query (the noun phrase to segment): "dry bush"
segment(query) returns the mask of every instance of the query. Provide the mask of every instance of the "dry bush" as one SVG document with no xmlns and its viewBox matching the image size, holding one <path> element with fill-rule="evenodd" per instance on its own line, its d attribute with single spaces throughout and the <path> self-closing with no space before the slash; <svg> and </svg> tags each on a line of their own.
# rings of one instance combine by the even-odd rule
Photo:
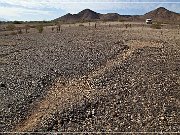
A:
<svg viewBox="0 0 180 135">
<path fill-rule="evenodd" d="M 42 33 L 44 29 L 43 26 L 44 25 L 37 25 L 36 28 L 40 34 L 41 33 Z"/>
<path fill-rule="evenodd" d="M 23 28 L 18 28 L 18 32 L 16 33 L 20 34 L 23 34 L 22 29 Z"/>
<path fill-rule="evenodd" d="M 25 25 L 25 30 L 27 34 L 28 32 L 28 30 L 32 27 L 29 25 Z"/>
<path fill-rule="evenodd" d="M 5 28 L 10 31 L 11 31 L 15 30 L 16 26 L 14 24 L 10 24 Z"/>
<path fill-rule="evenodd" d="M 11 32 L 10 35 L 17 35 L 17 32 Z"/>
<path fill-rule="evenodd" d="M 20 30 L 19 29 L 18 34 L 23 34 L 22 30 Z"/>
<path fill-rule="evenodd" d="M 156 24 L 152 24 L 151 27 L 151 28 L 156 29 L 161 29 L 162 27 L 161 23 L 154 23 Z"/>
<path fill-rule="evenodd" d="M 83 24 L 79 24 L 80 27 L 84 27 L 84 25 Z"/>
</svg>

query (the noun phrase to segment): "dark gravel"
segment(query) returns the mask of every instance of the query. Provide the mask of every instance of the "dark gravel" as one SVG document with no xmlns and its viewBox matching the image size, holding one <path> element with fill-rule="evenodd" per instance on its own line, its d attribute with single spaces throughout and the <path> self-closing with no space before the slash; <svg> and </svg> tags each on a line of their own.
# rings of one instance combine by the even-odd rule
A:
<svg viewBox="0 0 180 135">
<path fill-rule="evenodd" d="M 47 131 L 84 132 L 82 131 L 91 132 L 140 132 L 180 132 L 180 106 L 179 102 L 180 92 L 179 94 L 180 86 L 180 53 L 176 50 L 169 47 L 164 48 L 148 47 L 144 47 L 144 48 L 136 50 L 131 57 L 127 59 L 121 64 L 114 67 L 105 73 L 94 78 L 90 83 L 92 87 L 96 89 L 100 96 L 95 96 L 90 99 L 85 97 L 82 101 L 69 108 L 64 110 L 60 109 L 52 114 L 50 118 L 42 122 L 35 131 Z"/>
<path fill-rule="evenodd" d="M 128 47 L 121 42 L 115 43 L 115 42 L 120 40 L 109 33 L 104 34 L 104 32 L 100 31 L 96 33 L 92 30 L 88 31 L 84 28 L 73 28 L 70 30 L 65 30 L 61 33 L 55 33 L 47 32 L 43 34 L 35 33 L 24 34 L 19 36 L 1 36 L 0 39 L 2 40 L 9 41 L 10 45 L 0 45 L 0 97 L 1 101 L 0 108 L 0 132 L 5 131 L 9 131 L 19 122 L 27 116 L 34 104 L 36 102 L 46 95 L 46 91 L 51 85 L 55 78 L 60 77 L 67 79 L 77 77 L 77 78 L 88 73 L 103 64 L 109 59 L 111 59 L 121 52 Z M 107 34 L 109 37 L 107 38 L 103 37 Z M 15 42 L 15 44 L 11 45 L 12 42 Z"/>
</svg>

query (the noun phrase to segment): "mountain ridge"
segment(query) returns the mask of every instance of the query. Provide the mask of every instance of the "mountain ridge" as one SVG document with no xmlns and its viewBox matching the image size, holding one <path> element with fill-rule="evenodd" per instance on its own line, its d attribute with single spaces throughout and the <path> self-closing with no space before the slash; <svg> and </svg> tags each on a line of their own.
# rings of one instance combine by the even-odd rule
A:
<svg viewBox="0 0 180 135">
<path fill-rule="evenodd" d="M 104 14 L 98 13 L 90 9 L 85 9 L 76 14 L 73 14 L 69 13 L 65 15 L 58 18 L 54 19 L 55 21 L 72 22 L 90 21 L 94 21 L 98 20 L 103 21 L 116 21 L 120 20 L 131 21 L 143 21 L 148 18 L 150 18 L 154 20 L 155 21 L 167 21 L 165 22 L 173 21 L 180 21 L 180 14 L 169 10 L 163 7 L 160 7 L 158 8 L 148 12 L 143 15 L 121 15 L 117 13 L 108 13 Z"/>
<path fill-rule="evenodd" d="M 149 12 L 145 14 L 144 13 L 144 18 L 150 18 L 157 21 L 170 21 L 168 20 L 175 21 L 180 21 L 180 14 L 174 12 L 167 9 L 163 7 L 160 7 L 156 9 Z"/>
</svg>

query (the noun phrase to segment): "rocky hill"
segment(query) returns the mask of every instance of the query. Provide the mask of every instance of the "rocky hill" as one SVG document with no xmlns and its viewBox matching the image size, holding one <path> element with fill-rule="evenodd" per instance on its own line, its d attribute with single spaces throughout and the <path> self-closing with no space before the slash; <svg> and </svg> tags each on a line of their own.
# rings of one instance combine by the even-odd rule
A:
<svg viewBox="0 0 180 135">
<path fill-rule="evenodd" d="M 100 14 L 93 11 L 89 9 L 86 9 L 82 11 L 77 14 L 71 14 L 69 13 L 63 16 L 56 19 L 55 20 L 67 22 L 75 22 L 84 20 L 89 21 L 100 19 Z"/>
<path fill-rule="evenodd" d="M 108 13 L 106 14 L 102 14 L 100 17 L 101 20 L 112 21 L 118 20 L 120 17 L 120 15 L 116 13 Z"/>
<path fill-rule="evenodd" d="M 84 20 L 93 20 L 100 19 L 100 14 L 93 11 L 89 9 L 86 9 L 82 11 L 77 14 L 78 17 L 79 15 L 79 19 Z"/>
<path fill-rule="evenodd" d="M 55 21 L 72 22 L 87 21 L 101 20 L 104 21 L 116 21 L 120 20 L 131 21 L 143 21 L 148 18 L 150 18 L 154 20 L 155 21 L 172 22 L 180 21 L 180 14 L 170 11 L 167 9 L 163 7 L 160 7 L 147 13 L 143 15 L 120 15 L 117 13 L 113 13 L 101 14 L 96 12 L 89 9 L 82 10 L 82 11 L 77 14 L 71 14 L 69 13 L 63 16 L 56 19 L 55 20 Z"/>
<path fill-rule="evenodd" d="M 160 7 L 147 13 L 142 16 L 142 18 L 146 19 L 144 18 L 150 18 L 156 21 L 167 21 L 165 22 L 174 21 L 180 21 L 180 14 L 170 11 L 163 7 Z"/>
</svg>

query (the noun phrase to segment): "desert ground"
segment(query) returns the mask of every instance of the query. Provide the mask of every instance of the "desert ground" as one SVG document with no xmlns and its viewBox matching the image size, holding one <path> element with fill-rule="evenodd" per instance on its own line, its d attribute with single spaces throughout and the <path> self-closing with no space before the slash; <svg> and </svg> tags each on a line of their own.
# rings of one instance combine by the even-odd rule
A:
<svg viewBox="0 0 180 135">
<path fill-rule="evenodd" d="M 0 127 L 0 132 L 50 132 L 54 131 L 61 132 L 180 132 L 180 34 L 179 26 L 173 25 L 169 26 L 165 25 L 160 29 L 153 29 L 148 25 L 140 23 L 131 23 L 131 27 L 126 28 L 125 25 L 130 23 L 109 22 L 105 23 L 98 23 L 95 29 L 95 23 L 85 23 L 79 27 L 79 24 L 62 25 L 60 33 L 56 31 L 56 27 L 52 32 L 52 26 L 44 27 L 43 33 L 38 33 L 36 29 L 30 29 L 28 33 L 16 34 L 11 34 L 5 31 L 0 32 L 0 118 L 1 122 Z"/>
</svg>

